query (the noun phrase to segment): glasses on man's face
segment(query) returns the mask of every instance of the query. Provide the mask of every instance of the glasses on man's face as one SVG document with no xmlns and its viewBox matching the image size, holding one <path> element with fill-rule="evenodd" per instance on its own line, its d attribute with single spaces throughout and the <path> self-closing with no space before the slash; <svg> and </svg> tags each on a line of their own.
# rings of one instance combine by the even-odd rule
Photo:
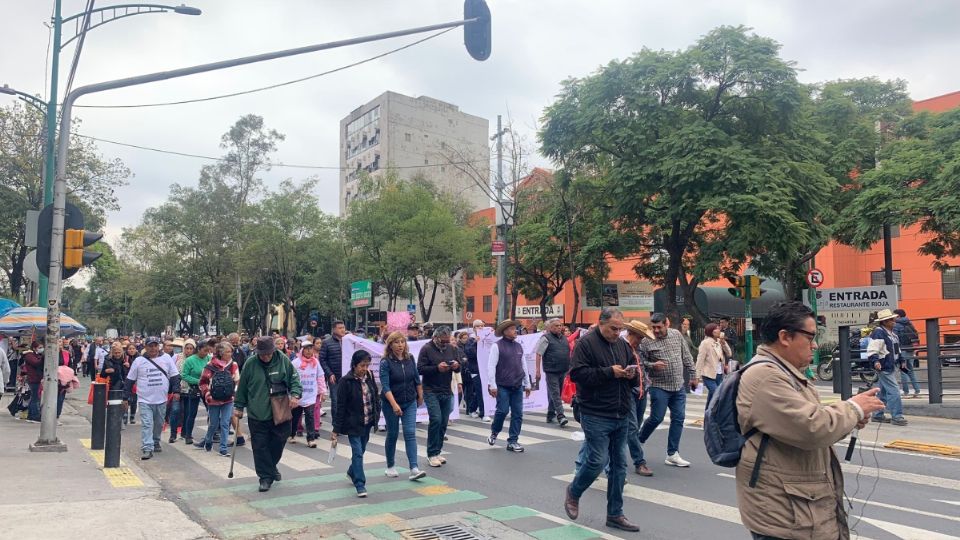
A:
<svg viewBox="0 0 960 540">
<path fill-rule="evenodd" d="M 803 335 L 809 338 L 810 342 L 814 342 L 816 340 L 817 336 L 815 333 L 811 332 L 801 329 L 795 329 L 794 331 Z"/>
</svg>

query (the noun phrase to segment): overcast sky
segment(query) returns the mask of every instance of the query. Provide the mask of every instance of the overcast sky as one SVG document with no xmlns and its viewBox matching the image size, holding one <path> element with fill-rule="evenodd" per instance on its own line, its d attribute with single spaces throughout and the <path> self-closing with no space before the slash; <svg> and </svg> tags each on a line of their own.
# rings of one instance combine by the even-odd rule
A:
<svg viewBox="0 0 960 540">
<path fill-rule="evenodd" d="M 219 138 L 242 114 L 262 114 L 267 125 L 288 136 L 274 157 L 281 163 L 338 166 L 338 121 L 349 112 L 387 89 L 413 96 L 426 95 L 458 105 L 463 111 L 490 119 L 493 130 L 497 114 L 511 114 L 516 127 L 533 141 L 536 121 L 557 92 L 563 78 L 587 75 L 612 59 L 623 58 L 644 47 L 682 50 L 715 26 L 745 24 L 783 44 L 782 57 L 798 62 L 803 82 L 870 76 L 907 79 L 913 99 L 922 99 L 960 90 L 960 71 L 954 69 L 960 38 L 956 31 L 960 3 L 948 0 L 909 2 L 887 0 L 837 1 L 811 0 L 749 1 L 531 0 L 488 0 L 493 14 L 493 54 L 487 62 L 475 62 L 464 51 L 459 30 L 370 63 L 296 85 L 240 97 L 169 107 L 125 109 L 77 109 L 82 133 L 111 140 L 207 156 L 220 156 Z M 203 9 L 202 17 L 163 14 L 132 17 L 93 30 L 86 41 L 74 86 L 264 52 L 460 19 L 463 5 L 458 0 L 193 0 L 186 3 Z M 406 37 L 83 97 L 77 104 L 134 104 L 198 98 L 268 85 L 314 74 L 367 58 L 418 39 Z M 52 0 L 0 0 L 0 30 L 4 53 L 0 54 L 0 83 L 45 96 L 45 60 Z M 135 224 L 144 210 L 163 201 L 171 183 L 194 184 L 205 161 L 99 143 L 105 157 L 122 159 L 135 174 L 119 193 L 122 210 L 108 215 L 107 238 L 114 241 L 122 227 Z M 316 174 L 323 211 L 337 213 L 338 172 L 278 167 L 263 176 L 269 185 Z M 65 17 L 84 9 L 84 0 L 63 0 Z M 63 53 L 61 83 L 65 83 L 74 44 Z M 96 1 L 97 8 L 119 2 Z"/>
</svg>

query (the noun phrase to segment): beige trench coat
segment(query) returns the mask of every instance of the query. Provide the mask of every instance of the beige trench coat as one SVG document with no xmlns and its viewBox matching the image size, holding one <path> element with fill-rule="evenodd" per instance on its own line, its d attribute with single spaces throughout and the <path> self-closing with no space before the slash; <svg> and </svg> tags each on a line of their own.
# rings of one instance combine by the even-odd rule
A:
<svg viewBox="0 0 960 540">
<path fill-rule="evenodd" d="M 858 423 L 860 414 L 855 406 L 848 402 L 839 402 L 828 405 L 821 405 L 816 389 L 797 368 L 778 358 L 768 348 L 761 346 L 755 358 L 773 359 L 785 367 L 787 374 L 775 365 L 767 364 L 755 366 L 743 374 L 737 399 L 738 418 L 743 434 L 754 427 L 770 436 L 761 464 L 757 485 L 751 489 L 749 485 L 762 435 L 756 434 L 745 443 L 736 472 L 738 506 L 744 524 L 750 531 L 779 538 L 814 540 L 848 539 L 850 535 L 843 500 L 843 478 L 839 462 L 831 447 L 846 436 Z"/>
</svg>

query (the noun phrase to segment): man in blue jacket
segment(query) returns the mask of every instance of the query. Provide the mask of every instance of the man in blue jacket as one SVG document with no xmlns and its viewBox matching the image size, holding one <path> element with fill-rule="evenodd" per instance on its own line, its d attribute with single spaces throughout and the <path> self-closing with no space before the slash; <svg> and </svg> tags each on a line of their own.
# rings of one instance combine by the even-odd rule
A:
<svg viewBox="0 0 960 540">
<path fill-rule="evenodd" d="M 887 309 L 879 311 L 875 321 L 878 325 L 871 335 L 871 340 L 868 351 L 868 357 L 879 374 L 879 382 L 881 390 L 879 396 L 891 414 L 893 425 L 903 426 L 907 425 L 907 421 L 903 416 L 902 405 L 899 386 L 896 373 L 900 357 L 900 340 L 894 331 L 895 321 L 898 315 Z M 873 421 L 884 422 L 891 422 L 884 415 L 884 411 L 879 411 L 873 415 Z"/>
</svg>

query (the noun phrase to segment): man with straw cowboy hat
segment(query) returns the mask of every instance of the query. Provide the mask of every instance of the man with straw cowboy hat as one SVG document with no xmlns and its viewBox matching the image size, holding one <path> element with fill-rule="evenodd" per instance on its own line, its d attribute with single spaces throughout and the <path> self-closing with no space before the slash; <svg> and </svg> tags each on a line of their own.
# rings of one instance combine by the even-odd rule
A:
<svg viewBox="0 0 960 540">
<path fill-rule="evenodd" d="M 880 389 L 879 397 L 891 414 L 892 420 L 886 418 L 883 410 L 874 413 L 873 420 L 879 422 L 891 422 L 895 425 L 902 426 L 907 425 L 907 420 L 903 417 L 903 413 L 897 373 L 898 364 L 900 361 L 901 351 L 899 339 L 894 329 L 898 315 L 887 308 L 878 312 L 875 322 L 877 326 L 870 336 L 871 340 L 868 349 L 868 358 L 878 372 Z"/>
<path fill-rule="evenodd" d="M 653 473 L 647 466 L 642 447 L 639 440 L 639 427 L 644 418 L 647 402 L 647 397 L 644 386 L 645 377 L 639 355 L 640 345 L 644 338 L 654 339 L 654 335 L 648 325 L 638 320 L 632 320 L 625 324 L 626 335 L 624 336 L 634 353 L 640 373 L 640 386 L 632 389 L 632 393 L 636 396 L 635 406 L 630 413 L 627 440 L 629 452 L 633 462 L 635 473 L 647 477 L 653 476 Z"/>
<path fill-rule="evenodd" d="M 529 397 L 532 387 L 526 364 L 523 357 L 523 347 L 516 341 L 518 321 L 508 319 L 499 323 L 495 330 L 495 336 L 502 338 L 492 345 L 488 359 L 488 391 L 496 400 L 496 411 L 491 427 L 491 433 L 487 440 L 490 447 L 495 444 L 509 410 L 511 417 L 506 450 L 519 453 L 525 451 L 518 441 L 522 424 L 524 397 Z"/>
</svg>

